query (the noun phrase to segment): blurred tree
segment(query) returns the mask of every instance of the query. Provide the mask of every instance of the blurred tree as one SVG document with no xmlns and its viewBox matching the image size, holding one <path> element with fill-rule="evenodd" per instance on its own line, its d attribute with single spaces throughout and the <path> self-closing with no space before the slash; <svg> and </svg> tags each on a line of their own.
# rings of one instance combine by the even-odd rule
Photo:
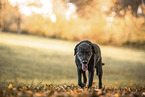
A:
<svg viewBox="0 0 145 97">
<path fill-rule="evenodd" d="M 11 31 L 9 30 L 14 31 L 16 31 L 17 28 L 17 32 L 20 33 L 21 32 L 20 27 L 21 21 L 21 17 L 18 6 L 13 7 L 8 1 L 9 0 L 1 0 L 0 3 L 0 28 L 2 32 L 2 30 L 5 31 Z"/>
<path fill-rule="evenodd" d="M 16 5 L 15 10 L 16 8 L 15 19 L 17 26 L 17 33 L 20 34 L 21 32 L 21 14 L 20 14 L 18 5 Z"/>
<path fill-rule="evenodd" d="M 0 13 L 1 17 L 1 27 L 2 31 L 7 31 L 9 28 L 13 20 L 11 20 L 11 15 L 10 10 L 12 10 L 12 8 L 10 7 L 13 7 L 9 4 L 8 0 L 1 0 L 1 15 Z M 9 17 L 9 18 L 8 19 L 8 17 Z"/>
<path fill-rule="evenodd" d="M 76 11 L 79 16 L 82 17 L 87 17 L 91 15 L 100 14 L 99 12 L 101 11 L 101 7 L 104 3 L 104 6 L 106 2 L 109 2 L 106 0 L 66 0 L 66 2 L 70 2 L 76 5 L 77 9 Z M 145 1 L 145 0 L 112 0 L 113 4 L 111 8 L 109 13 L 115 12 L 116 14 L 116 16 L 123 17 L 126 15 L 126 11 L 129 10 L 131 10 L 133 16 L 137 17 L 137 13 L 138 7 L 144 3 Z M 142 9 L 143 11 L 143 6 Z"/>
<path fill-rule="evenodd" d="M 140 0 L 142 1 L 141 5 L 142 13 L 144 17 L 144 25 L 145 23 L 145 1 L 144 0 Z"/>
<path fill-rule="evenodd" d="M 129 10 L 131 10 L 133 16 L 137 17 L 137 13 L 138 7 L 142 4 L 144 0 L 114 0 L 114 3 L 112 7 L 111 6 L 111 11 L 116 12 L 116 15 L 120 17 L 124 17 L 126 15 L 126 11 Z"/>
<path fill-rule="evenodd" d="M 64 4 L 63 0 L 53 0 L 52 2 L 53 6 L 52 11 L 53 9 L 52 13 L 54 13 L 50 16 L 52 16 L 52 20 L 51 18 L 53 28 L 51 32 L 52 37 L 53 37 L 57 38 L 61 36 L 62 32 L 62 30 L 64 26 L 61 25 L 66 23 L 65 17 L 66 11 L 65 2 Z M 53 23 L 53 18 L 55 20 Z"/>
<path fill-rule="evenodd" d="M 91 14 L 92 15 L 96 14 L 97 10 L 100 10 L 98 9 L 99 7 L 98 6 L 99 6 L 98 2 L 100 0 L 69 0 L 69 2 L 75 4 L 76 8 L 77 7 L 76 11 L 79 16 L 82 17 L 89 18 Z M 97 7 L 96 5 L 97 5 L 98 5 Z M 68 0 L 67 1 L 68 3 Z"/>
<path fill-rule="evenodd" d="M 4 3 L 3 0 L 0 0 L 0 31 L 4 30 L 3 29 L 3 21 L 2 23 L 3 19 L 2 21 L 2 15 Z"/>
</svg>

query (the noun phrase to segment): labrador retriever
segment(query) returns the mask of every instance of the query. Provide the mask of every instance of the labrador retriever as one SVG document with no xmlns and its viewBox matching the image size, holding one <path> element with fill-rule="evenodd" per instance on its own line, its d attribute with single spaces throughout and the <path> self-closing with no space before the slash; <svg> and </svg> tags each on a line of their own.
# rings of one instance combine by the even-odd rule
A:
<svg viewBox="0 0 145 97">
<path fill-rule="evenodd" d="M 102 65 L 104 65 L 104 63 L 102 63 L 101 53 L 100 49 L 98 45 L 90 42 L 91 41 L 86 40 L 85 41 L 81 41 L 80 43 L 76 45 L 75 50 L 74 48 L 75 62 L 77 67 L 78 81 L 78 85 L 83 88 L 84 87 L 86 86 L 87 81 L 86 72 L 84 71 L 88 70 L 89 77 L 88 86 L 87 88 L 90 88 L 92 86 L 94 73 L 94 69 L 96 69 L 96 75 L 98 76 L 99 80 L 99 89 L 102 88 L 102 73 L 103 75 L 102 69 Z M 82 81 L 82 74 L 83 76 L 83 84 Z"/>
</svg>

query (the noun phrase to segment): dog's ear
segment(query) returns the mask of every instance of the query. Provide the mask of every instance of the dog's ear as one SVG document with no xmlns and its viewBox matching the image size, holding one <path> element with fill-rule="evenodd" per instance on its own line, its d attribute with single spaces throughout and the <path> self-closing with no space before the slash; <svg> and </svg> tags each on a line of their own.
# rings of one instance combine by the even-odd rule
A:
<svg viewBox="0 0 145 97">
<path fill-rule="evenodd" d="M 83 41 L 79 43 L 75 46 L 74 50 L 74 54 L 75 56 L 77 52 L 77 48 L 81 43 L 85 42 Z"/>
<path fill-rule="evenodd" d="M 80 43 L 76 45 L 74 49 L 74 55 L 76 55 L 77 51 L 77 47 L 78 47 Z"/>
<path fill-rule="evenodd" d="M 74 55 L 76 55 L 77 51 L 77 46 L 75 46 L 74 51 Z"/>
</svg>

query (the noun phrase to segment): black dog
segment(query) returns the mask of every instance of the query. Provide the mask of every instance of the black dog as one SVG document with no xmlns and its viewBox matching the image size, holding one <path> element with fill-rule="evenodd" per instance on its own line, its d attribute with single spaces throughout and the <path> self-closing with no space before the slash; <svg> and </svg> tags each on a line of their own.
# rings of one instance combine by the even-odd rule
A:
<svg viewBox="0 0 145 97">
<path fill-rule="evenodd" d="M 78 85 L 83 88 L 85 86 L 86 86 L 87 79 L 85 71 L 88 70 L 89 74 L 89 80 L 88 87 L 89 89 L 92 85 L 94 73 L 94 69 L 96 69 L 96 74 L 98 75 L 99 81 L 99 88 L 102 88 L 102 65 L 104 65 L 104 63 L 102 63 L 101 53 L 100 49 L 98 45 L 94 44 L 87 40 L 83 41 L 76 45 L 75 49 L 74 50 L 74 55 L 76 55 L 75 58 L 75 62 L 77 67 L 78 79 Z M 82 73 L 83 75 L 83 84 L 82 81 Z"/>
</svg>

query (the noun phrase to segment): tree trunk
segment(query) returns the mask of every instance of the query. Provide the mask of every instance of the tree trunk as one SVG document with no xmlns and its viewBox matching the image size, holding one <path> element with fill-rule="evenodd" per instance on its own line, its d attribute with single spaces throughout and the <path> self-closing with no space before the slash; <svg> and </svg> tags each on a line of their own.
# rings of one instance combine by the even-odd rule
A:
<svg viewBox="0 0 145 97">
<path fill-rule="evenodd" d="M 2 0 L 0 0 L 0 31 L 1 33 L 3 29 L 3 25 L 2 14 L 3 8 L 3 4 Z"/>
<path fill-rule="evenodd" d="M 17 19 L 17 33 L 20 34 L 21 34 L 21 20 L 20 13 Z"/>
</svg>

